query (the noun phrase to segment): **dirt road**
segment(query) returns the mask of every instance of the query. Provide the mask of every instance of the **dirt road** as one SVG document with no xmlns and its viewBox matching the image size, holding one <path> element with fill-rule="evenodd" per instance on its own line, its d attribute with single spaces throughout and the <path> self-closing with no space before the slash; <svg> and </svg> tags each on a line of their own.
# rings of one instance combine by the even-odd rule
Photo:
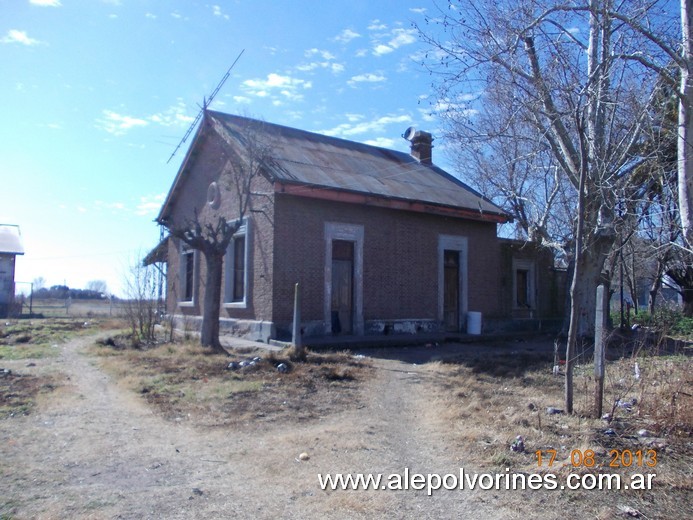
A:
<svg viewBox="0 0 693 520">
<path fill-rule="evenodd" d="M 482 502 L 468 491 L 442 491 L 429 498 L 424 491 L 322 491 L 319 486 L 318 473 L 403 473 L 407 467 L 411 473 L 455 473 L 461 465 L 460 455 L 441 430 L 431 393 L 435 370 L 394 360 L 374 360 L 378 374 L 363 387 L 362 402 L 346 411 L 301 424 L 244 425 L 239 428 L 202 428 L 185 419 L 170 422 L 153 413 L 141 397 L 120 387 L 80 351 L 96 340 L 94 336 L 78 338 L 61 346 L 60 357 L 38 360 L 35 367 L 27 367 L 24 360 L 7 364 L 17 373 L 54 373 L 66 383 L 29 416 L 9 418 L 0 423 L 0 441 L 3 451 L 2 507 L 17 518 L 451 518 L 485 516 Z M 297 460 L 302 451 L 311 455 L 308 461 Z M 492 517 L 513 517 L 495 512 Z"/>
</svg>

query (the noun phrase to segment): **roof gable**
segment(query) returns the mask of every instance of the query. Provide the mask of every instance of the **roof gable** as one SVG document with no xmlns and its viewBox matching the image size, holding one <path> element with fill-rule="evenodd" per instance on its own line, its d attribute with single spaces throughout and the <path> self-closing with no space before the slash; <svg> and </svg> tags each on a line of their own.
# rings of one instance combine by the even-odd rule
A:
<svg viewBox="0 0 693 520">
<path fill-rule="evenodd" d="M 242 136 L 249 125 L 253 125 L 259 136 L 271 143 L 272 156 L 265 166 L 266 173 L 272 182 L 290 188 L 282 191 L 309 197 L 326 195 L 318 192 L 340 192 L 372 198 L 395 200 L 402 209 L 414 204 L 463 209 L 465 217 L 500 222 L 510 221 L 510 217 L 497 206 L 461 181 L 435 165 L 423 164 L 409 154 L 238 116 L 208 110 L 183 163 L 160 216 L 164 215 L 183 172 L 202 132 L 215 132 L 225 141 Z"/>
</svg>

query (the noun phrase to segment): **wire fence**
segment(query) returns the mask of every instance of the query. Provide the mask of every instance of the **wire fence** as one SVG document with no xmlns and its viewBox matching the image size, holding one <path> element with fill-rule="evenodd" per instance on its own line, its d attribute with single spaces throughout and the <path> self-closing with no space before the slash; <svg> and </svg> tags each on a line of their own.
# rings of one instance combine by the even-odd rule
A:
<svg viewBox="0 0 693 520">
<path fill-rule="evenodd" d="M 100 300 L 92 299 L 33 299 L 25 295 L 16 295 L 10 317 L 39 317 L 70 318 L 123 317 L 126 301 L 105 298 Z"/>
</svg>

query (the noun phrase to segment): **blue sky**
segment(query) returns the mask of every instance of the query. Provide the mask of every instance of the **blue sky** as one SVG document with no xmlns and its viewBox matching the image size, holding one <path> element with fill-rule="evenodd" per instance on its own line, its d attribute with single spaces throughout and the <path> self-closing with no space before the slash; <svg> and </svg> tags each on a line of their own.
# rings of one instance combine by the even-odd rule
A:
<svg viewBox="0 0 693 520">
<path fill-rule="evenodd" d="M 246 49 L 210 108 L 255 117 L 271 122 L 404 151 L 409 145 L 400 136 L 409 125 L 437 133 L 438 122 L 431 116 L 431 76 L 419 65 L 424 49 L 411 25 L 436 10 L 433 0 L 293 0 L 237 0 L 212 2 L 147 0 L 0 0 L 0 103 L 3 123 L 0 129 L 0 223 L 20 224 L 27 254 L 17 260 L 16 281 L 27 282 L 41 276 L 51 285 L 65 283 L 71 287 L 84 288 L 89 280 L 103 280 L 118 294 L 129 264 L 157 244 L 160 232 L 153 221 L 180 165 L 189 141 L 168 164 L 168 159 L 196 115 L 205 96 L 211 93 L 241 50 Z M 434 161 L 445 167 L 441 141 L 435 141 Z"/>
</svg>

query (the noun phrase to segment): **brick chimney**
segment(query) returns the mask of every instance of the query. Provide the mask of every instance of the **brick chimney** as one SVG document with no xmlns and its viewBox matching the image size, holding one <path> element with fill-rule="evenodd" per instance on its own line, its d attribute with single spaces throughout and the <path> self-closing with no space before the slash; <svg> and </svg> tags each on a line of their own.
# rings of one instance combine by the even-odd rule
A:
<svg viewBox="0 0 693 520">
<path fill-rule="evenodd" d="M 404 132 L 403 137 L 411 143 L 411 149 L 410 154 L 422 164 L 431 165 L 432 163 L 433 136 L 429 133 L 424 131 L 418 131 L 411 127 Z"/>
</svg>

